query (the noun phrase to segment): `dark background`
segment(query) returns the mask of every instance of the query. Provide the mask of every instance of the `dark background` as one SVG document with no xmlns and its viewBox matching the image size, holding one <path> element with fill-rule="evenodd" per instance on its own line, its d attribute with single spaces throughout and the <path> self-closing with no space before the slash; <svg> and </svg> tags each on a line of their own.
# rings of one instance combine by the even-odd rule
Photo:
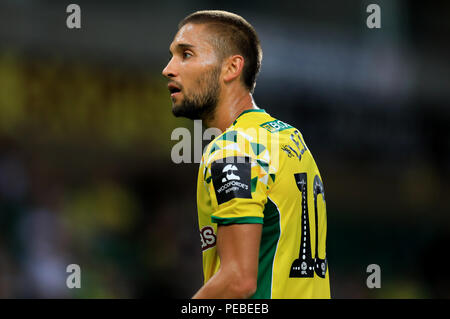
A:
<svg viewBox="0 0 450 319">
<path fill-rule="evenodd" d="M 450 298 L 450 280 L 446 260 L 450 239 L 449 206 L 450 43 L 450 2 L 440 1 L 228 1 L 75 1 L 81 8 L 81 29 L 68 29 L 66 7 L 72 2 L 54 1 L 1 0 L 0 5 L 0 298 L 85 298 L 190 297 L 202 284 L 201 254 L 195 203 L 198 164 L 174 164 L 171 159 L 171 132 L 178 127 L 194 128 L 192 122 L 172 117 L 169 95 L 161 72 L 167 62 L 169 45 L 175 33 L 178 21 L 193 11 L 203 9 L 224 9 L 240 14 L 254 25 L 262 41 L 264 58 L 254 97 L 259 107 L 300 129 L 319 166 L 326 190 L 328 223 L 327 253 L 329 261 L 332 296 L 338 298 Z M 73 263 L 80 265 L 82 288 L 70 290 L 66 286 L 66 266 Z M 371 2 L 381 6 L 381 29 L 368 29 L 366 8 Z M 381 266 L 381 289 L 368 289 L 366 268 L 370 263 Z"/>
</svg>

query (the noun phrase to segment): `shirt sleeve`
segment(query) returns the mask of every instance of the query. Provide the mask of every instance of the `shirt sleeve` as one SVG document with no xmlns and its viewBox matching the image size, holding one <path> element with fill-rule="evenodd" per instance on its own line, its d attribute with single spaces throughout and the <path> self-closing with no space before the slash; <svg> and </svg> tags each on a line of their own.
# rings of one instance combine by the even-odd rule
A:
<svg viewBox="0 0 450 319">
<path fill-rule="evenodd" d="M 262 224 L 264 219 L 264 207 L 266 203 L 270 188 L 275 178 L 275 174 L 270 172 L 270 163 L 261 156 L 258 158 L 254 152 L 250 144 L 246 143 L 246 139 L 235 136 L 230 143 L 216 143 L 212 146 L 208 156 L 204 158 L 205 163 L 204 172 L 206 182 L 206 186 L 210 195 L 213 210 L 211 214 L 211 221 L 220 225 L 251 223 L 258 223 Z M 269 158 L 266 153 L 265 159 Z"/>
</svg>

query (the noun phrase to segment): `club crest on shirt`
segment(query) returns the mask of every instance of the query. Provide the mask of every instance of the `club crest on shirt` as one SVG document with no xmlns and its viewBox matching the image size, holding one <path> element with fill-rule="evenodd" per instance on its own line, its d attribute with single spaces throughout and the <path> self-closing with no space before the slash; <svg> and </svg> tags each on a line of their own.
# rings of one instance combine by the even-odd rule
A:
<svg viewBox="0 0 450 319">
<path fill-rule="evenodd" d="M 249 157 L 229 157 L 213 162 L 211 165 L 211 174 L 217 200 L 219 205 L 234 198 L 251 198 L 251 165 Z"/>
</svg>

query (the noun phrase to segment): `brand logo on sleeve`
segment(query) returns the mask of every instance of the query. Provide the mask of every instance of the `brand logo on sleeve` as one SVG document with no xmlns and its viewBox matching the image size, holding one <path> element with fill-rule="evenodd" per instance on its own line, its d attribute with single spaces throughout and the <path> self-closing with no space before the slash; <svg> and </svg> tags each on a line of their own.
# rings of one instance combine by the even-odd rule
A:
<svg viewBox="0 0 450 319">
<path fill-rule="evenodd" d="M 250 159 L 246 157 L 230 157 L 211 163 L 211 173 L 217 200 L 219 205 L 234 198 L 251 198 L 251 166 Z"/>
<path fill-rule="evenodd" d="M 226 174 L 224 178 L 223 177 L 222 182 L 226 182 L 232 180 L 240 180 L 240 178 L 239 176 L 234 174 L 234 172 L 238 172 L 238 168 L 235 165 L 230 164 L 226 165 L 222 171 L 222 173 Z"/>
</svg>

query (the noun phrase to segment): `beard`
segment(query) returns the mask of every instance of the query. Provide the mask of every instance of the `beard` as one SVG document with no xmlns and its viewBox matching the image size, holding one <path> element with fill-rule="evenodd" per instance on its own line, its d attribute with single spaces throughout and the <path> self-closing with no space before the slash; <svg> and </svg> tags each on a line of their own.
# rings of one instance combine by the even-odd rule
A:
<svg viewBox="0 0 450 319">
<path fill-rule="evenodd" d="M 184 97 L 180 105 L 173 104 L 172 113 L 177 117 L 184 117 L 193 120 L 202 119 L 204 120 L 213 118 L 215 110 L 217 106 L 220 92 L 219 78 L 220 74 L 220 67 L 215 67 L 206 72 L 198 79 L 193 87 L 198 89 L 196 91 L 190 94 L 183 92 Z"/>
</svg>

